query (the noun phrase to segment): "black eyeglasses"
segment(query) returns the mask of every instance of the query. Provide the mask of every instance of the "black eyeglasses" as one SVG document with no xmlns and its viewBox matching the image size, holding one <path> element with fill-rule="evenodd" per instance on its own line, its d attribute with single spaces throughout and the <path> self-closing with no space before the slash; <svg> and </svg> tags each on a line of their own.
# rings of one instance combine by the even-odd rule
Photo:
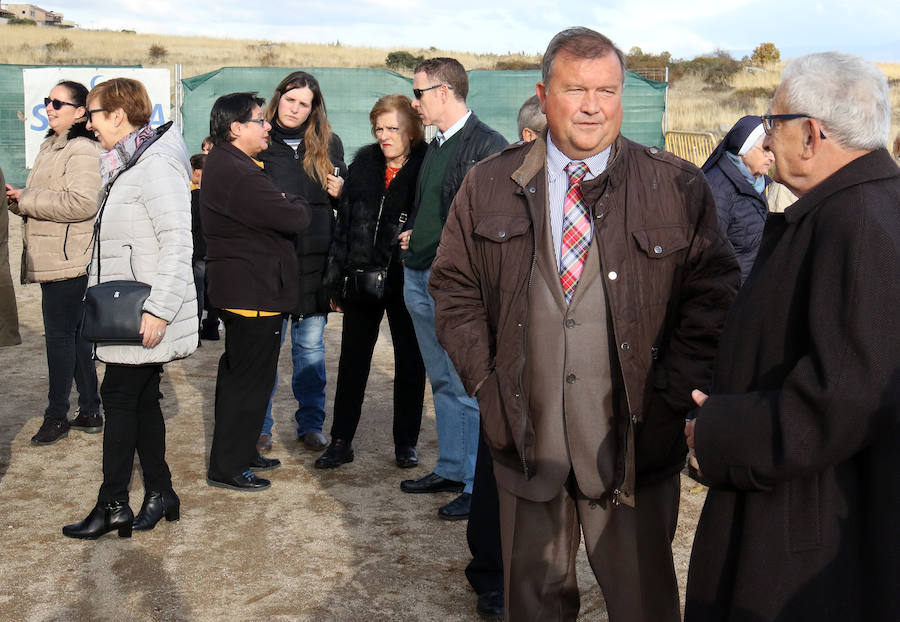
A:
<svg viewBox="0 0 900 622">
<path fill-rule="evenodd" d="M 414 88 L 413 91 L 415 99 L 421 99 L 424 92 L 439 88 L 444 85 L 441 83 L 428 87 L 424 89 L 418 89 Z M 448 85 L 447 87 L 450 91 L 453 88 Z"/>
<path fill-rule="evenodd" d="M 771 114 L 761 115 L 764 131 L 766 135 L 772 135 L 775 129 L 774 120 L 780 119 L 783 120 L 789 120 L 801 118 L 816 119 L 813 116 L 801 113 L 789 113 L 787 114 Z M 820 129 L 819 133 L 822 140 L 826 140 L 827 138 L 823 131 Z"/>
<path fill-rule="evenodd" d="M 254 123 L 259 124 L 260 127 L 264 127 L 267 122 L 269 122 L 264 118 L 260 118 L 262 119 L 250 119 L 245 123 Z"/>
<path fill-rule="evenodd" d="M 81 107 L 77 104 L 71 103 L 56 99 L 51 99 L 45 96 L 44 101 L 45 108 L 50 105 L 56 110 L 60 110 L 64 106 Z"/>
<path fill-rule="evenodd" d="M 91 123 L 93 114 L 95 114 L 101 112 L 106 112 L 106 110 L 102 108 L 97 108 L 99 109 L 86 109 L 86 120 Z"/>
</svg>

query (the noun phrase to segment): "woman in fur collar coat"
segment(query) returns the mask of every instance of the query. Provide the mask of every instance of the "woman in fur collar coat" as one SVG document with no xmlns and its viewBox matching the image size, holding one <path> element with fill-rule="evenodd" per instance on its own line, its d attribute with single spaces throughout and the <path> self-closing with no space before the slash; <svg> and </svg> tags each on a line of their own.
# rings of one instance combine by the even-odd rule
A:
<svg viewBox="0 0 900 622">
<path fill-rule="evenodd" d="M 378 142 L 360 149 L 351 165 L 341 200 L 337 223 L 324 278 L 325 285 L 330 289 L 333 309 L 344 313 L 342 342 L 330 445 L 314 464 L 318 468 L 335 468 L 354 459 L 352 443 L 360 417 L 373 352 L 382 318 L 387 313 L 393 343 L 395 360 L 393 437 L 396 463 L 401 469 L 418 465 L 416 446 L 421 420 L 425 381 L 425 372 L 411 320 L 403 300 L 403 274 L 397 237 L 413 205 L 417 178 L 425 150 L 422 125 L 408 98 L 402 95 L 388 95 L 378 100 L 370 113 L 371 130 Z M 379 269 L 384 272 L 383 295 L 380 300 L 366 299 L 364 292 L 355 290 L 353 276 Z"/>
</svg>

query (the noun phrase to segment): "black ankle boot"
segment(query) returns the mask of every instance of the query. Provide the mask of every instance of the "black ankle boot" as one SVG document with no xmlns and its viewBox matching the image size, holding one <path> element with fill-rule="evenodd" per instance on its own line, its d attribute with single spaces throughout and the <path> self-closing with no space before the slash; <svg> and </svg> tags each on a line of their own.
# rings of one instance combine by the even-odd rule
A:
<svg viewBox="0 0 900 622">
<path fill-rule="evenodd" d="M 168 521 L 178 521 L 180 517 L 180 499 L 170 488 L 167 492 L 147 491 L 141 508 L 133 523 L 133 530 L 152 530 L 164 515 Z"/>
<path fill-rule="evenodd" d="M 64 536 L 80 539 L 96 539 L 109 532 L 117 529 L 119 537 L 126 538 L 131 537 L 134 517 L 133 513 L 126 501 L 113 501 L 115 502 L 98 503 L 87 517 L 81 522 L 63 527 L 62 531 Z"/>
</svg>

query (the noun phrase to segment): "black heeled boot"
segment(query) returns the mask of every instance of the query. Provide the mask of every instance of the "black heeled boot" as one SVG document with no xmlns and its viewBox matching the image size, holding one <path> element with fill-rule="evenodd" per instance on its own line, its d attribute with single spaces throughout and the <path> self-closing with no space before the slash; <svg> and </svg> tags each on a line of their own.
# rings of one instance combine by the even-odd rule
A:
<svg viewBox="0 0 900 622">
<path fill-rule="evenodd" d="M 114 502 L 98 503 L 83 521 L 63 527 L 62 532 L 64 536 L 80 539 L 96 539 L 109 532 L 117 529 L 120 538 L 129 538 L 132 534 L 132 525 L 134 518 L 133 512 L 126 501 L 112 501 Z"/>
<path fill-rule="evenodd" d="M 133 530 L 152 530 L 164 515 L 168 522 L 180 520 L 180 500 L 172 489 L 164 492 L 147 491 L 141 508 L 133 523 Z"/>
</svg>

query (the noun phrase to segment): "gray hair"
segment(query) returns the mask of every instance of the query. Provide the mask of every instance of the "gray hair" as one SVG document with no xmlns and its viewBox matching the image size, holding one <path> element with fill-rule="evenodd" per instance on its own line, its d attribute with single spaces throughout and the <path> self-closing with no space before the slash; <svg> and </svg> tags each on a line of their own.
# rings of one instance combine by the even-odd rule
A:
<svg viewBox="0 0 900 622">
<path fill-rule="evenodd" d="M 612 52 L 618 57 L 622 70 L 622 82 L 624 83 L 626 64 L 624 54 L 612 42 L 609 38 L 591 29 L 584 27 L 572 27 L 562 31 L 555 35 L 548 45 L 542 60 L 542 80 L 544 84 L 548 84 L 551 76 L 553 60 L 560 51 L 564 51 L 578 58 L 601 58 Z"/>
<path fill-rule="evenodd" d="M 517 121 L 519 138 L 523 139 L 523 130 L 527 128 L 530 129 L 536 133 L 540 133 L 546 126 L 546 118 L 540 107 L 540 101 L 537 95 L 532 95 L 522 105 L 518 113 Z"/>
<path fill-rule="evenodd" d="M 889 87 L 886 75 L 871 62 L 857 56 L 836 52 L 825 52 L 802 56 L 790 62 L 782 72 L 782 82 L 778 90 L 782 92 L 783 102 L 790 112 L 807 114 L 822 122 L 828 137 L 844 148 L 872 150 L 886 146 L 890 139 L 891 108 Z"/>
</svg>

